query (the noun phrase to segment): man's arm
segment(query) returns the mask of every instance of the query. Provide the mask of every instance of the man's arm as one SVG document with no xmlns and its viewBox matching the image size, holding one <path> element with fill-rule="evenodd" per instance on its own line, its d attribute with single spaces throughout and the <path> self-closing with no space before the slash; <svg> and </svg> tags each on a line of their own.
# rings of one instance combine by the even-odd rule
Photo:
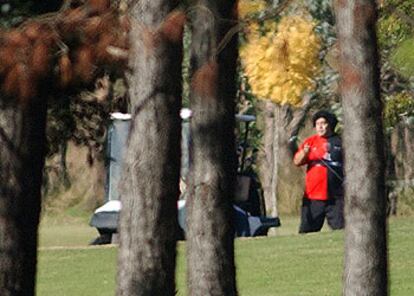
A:
<svg viewBox="0 0 414 296">
<path fill-rule="evenodd" d="M 293 162 L 296 166 L 300 166 L 306 163 L 307 163 L 307 158 L 310 150 L 310 146 L 307 144 L 305 144 L 303 148 L 296 153 L 294 157 Z"/>
</svg>

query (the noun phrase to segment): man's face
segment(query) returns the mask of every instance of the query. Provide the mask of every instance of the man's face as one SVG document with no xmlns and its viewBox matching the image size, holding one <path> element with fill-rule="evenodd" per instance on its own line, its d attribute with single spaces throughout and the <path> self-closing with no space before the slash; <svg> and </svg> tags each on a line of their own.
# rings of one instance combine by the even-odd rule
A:
<svg viewBox="0 0 414 296">
<path fill-rule="evenodd" d="M 315 127 L 316 133 L 320 136 L 326 137 L 330 136 L 332 132 L 328 122 L 325 118 L 321 117 L 322 118 L 318 118 L 315 122 Z"/>
</svg>

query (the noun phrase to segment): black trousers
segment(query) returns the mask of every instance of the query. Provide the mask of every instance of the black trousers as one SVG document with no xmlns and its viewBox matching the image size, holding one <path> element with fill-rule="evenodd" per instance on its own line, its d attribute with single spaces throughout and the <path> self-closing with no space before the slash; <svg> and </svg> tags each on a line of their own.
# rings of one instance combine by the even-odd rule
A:
<svg viewBox="0 0 414 296">
<path fill-rule="evenodd" d="M 344 228 L 344 218 L 343 214 L 344 202 L 342 195 L 341 197 L 332 198 L 325 201 L 315 200 L 311 200 L 305 197 L 304 196 L 302 205 L 301 214 L 301 222 L 299 230 L 299 233 L 303 233 L 316 232 L 320 231 L 324 223 L 325 217 L 331 229 L 335 230 Z"/>
</svg>

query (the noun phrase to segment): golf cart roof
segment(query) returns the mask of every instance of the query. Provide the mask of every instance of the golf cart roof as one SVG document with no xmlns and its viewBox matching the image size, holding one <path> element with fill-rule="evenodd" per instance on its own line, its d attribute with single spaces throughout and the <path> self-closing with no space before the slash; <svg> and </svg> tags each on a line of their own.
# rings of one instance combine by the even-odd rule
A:
<svg viewBox="0 0 414 296">
<path fill-rule="evenodd" d="M 235 116 L 238 121 L 245 122 L 249 122 L 257 120 L 255 119 L 257 118 L 253 115 L 240 114 L 236 114 Z M 185 120 L 190 118 L 192 115 L 192 110 L 188 108 L 182 108 L 180 112 L 180 114 L 181 118 Z"/>
<path fill-rule="evenodd" d="M 236 118 L 238 121 L 245 122 L 249 122 L 254 121 L 256 120 L 256 116 L 252 115 L 240 114 L 236 114 Z"/>
<path fill-rule="evenodd" d="M 131 115 L 127 113 L 114 112 L 116 113 L 111 113 L 111 119 L 114 120 L 129 120 L 131 119 Z M 256 117 L 253 115 L 240 114 L 236 114 L 236 119 L 241 122 L 251 122 L 256 120 Z M 189 119 L 192 115 L 192 111 L 190 109 L 186 108 L 182 108 L 180 112 L 180 115 L 183 120 Z"/>
</svg>

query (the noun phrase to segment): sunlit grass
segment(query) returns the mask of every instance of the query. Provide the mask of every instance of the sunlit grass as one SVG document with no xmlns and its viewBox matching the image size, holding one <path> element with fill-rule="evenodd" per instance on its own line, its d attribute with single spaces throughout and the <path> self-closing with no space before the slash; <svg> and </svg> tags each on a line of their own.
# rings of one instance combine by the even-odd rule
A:
<svg viewBox="0 0 414 296">
<path fill-rule="evenodd" d="M 286 217 L 279 230 L 279 236 L 236 240 L 236 253 L 237 275 L 239 293 L 246 296 L 287 295 L 295 296 L 306 295 L 340 295 L 342 287 L 343 243 L 343 231 L 330 232 L 326 227 L 322 233 L 296 235 L 298 219 Z M 74 226 L 64 225 L 60 234 L 58 225 L 43 225 L 41 235 L 45 244 L 40 247 L 39 258 L 37 296 L 74 296 L 115 295 L 117 246 L 88 247 L 87 242 L 97 234 L 86 225 L 80 225 L 71 232 L 70 228 Z M 414 217 L 410 218 L 394 218 L 390 220 L 390 229 L 389 242 L 391 295 L 406 296 L 414 295 L 414 282 L 411 277 L 414 272 L 414 232 L 412 228 Z M 185 295 L 185 243 L 180 242 L 178 248 L 177 289 L 179 295 Z M 74 237 L 63 238 L 65 234 L 70 236 L 79 231 Z M 54 239 L 55 235 L 61 238 Z"/>
</svg>

